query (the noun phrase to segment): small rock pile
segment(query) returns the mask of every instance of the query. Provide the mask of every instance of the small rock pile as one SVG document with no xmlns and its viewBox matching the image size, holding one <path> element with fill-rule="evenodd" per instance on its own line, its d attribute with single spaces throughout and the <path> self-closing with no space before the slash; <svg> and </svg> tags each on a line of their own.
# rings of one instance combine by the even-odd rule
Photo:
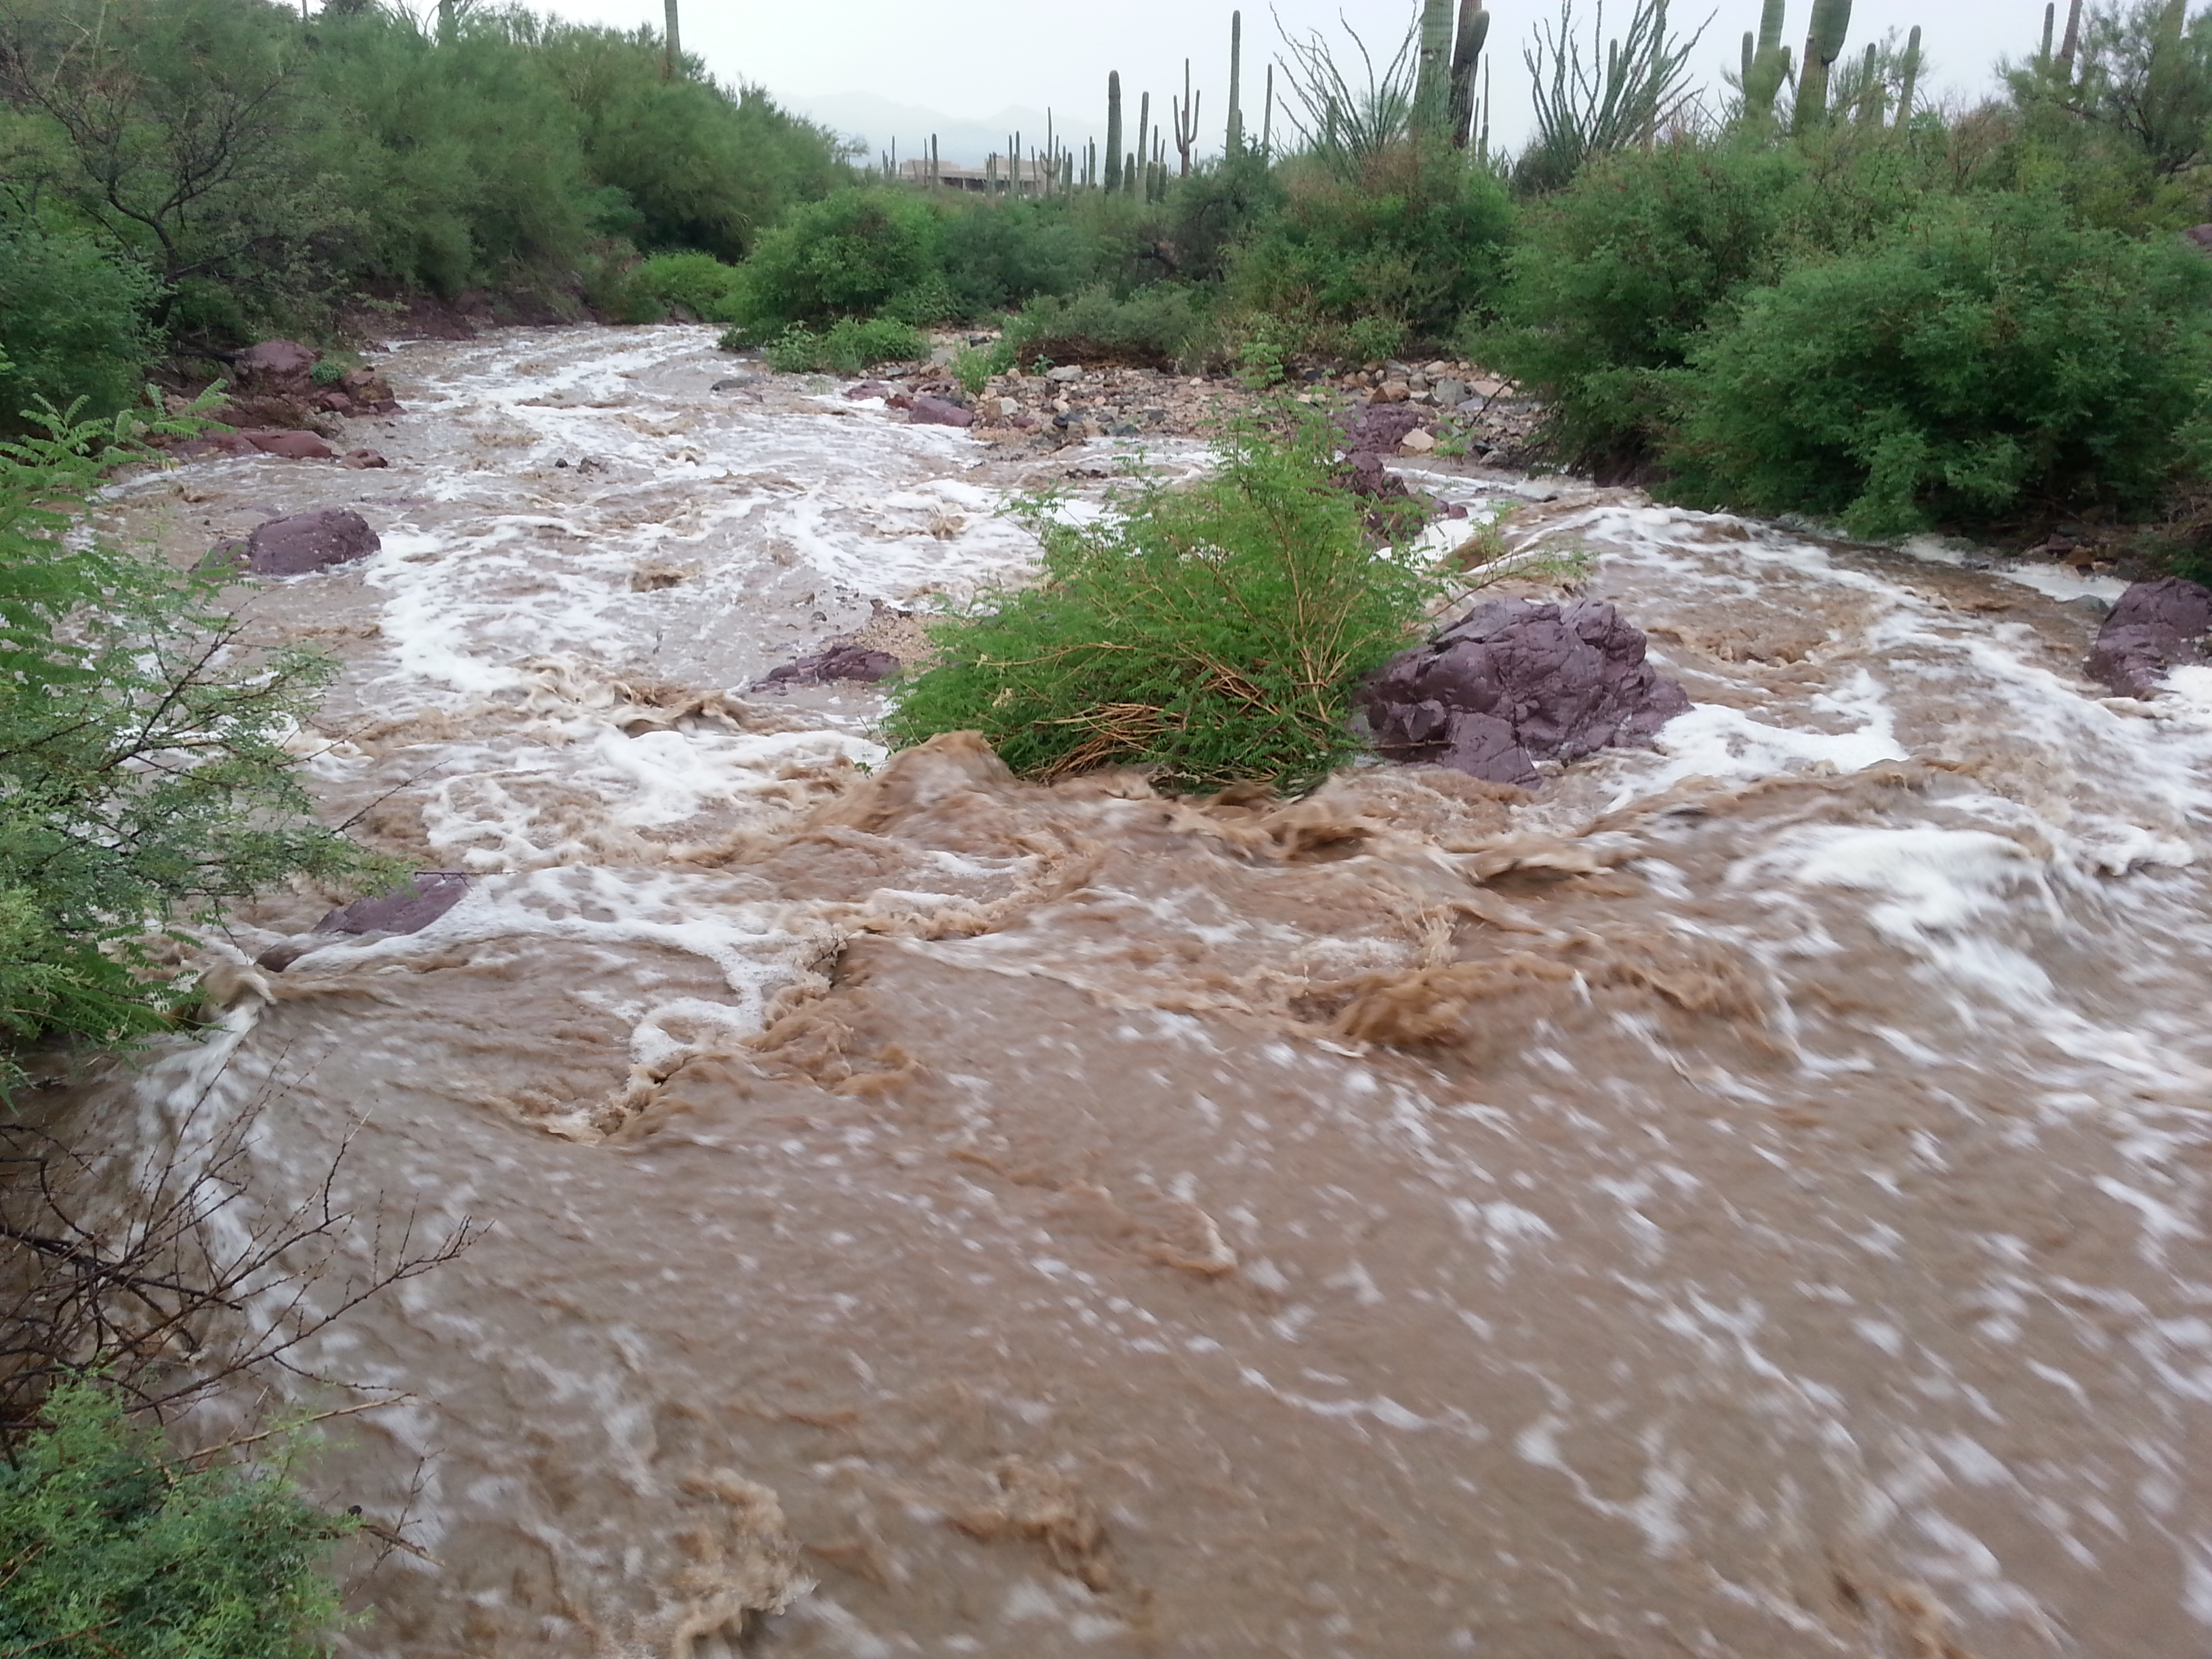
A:
<svg viewBox="0 0 2212 1659">
<path fill-rule="evenodd" d="M 374 450 L 358 448 L 341 455 L 325 441 L 340 434 L 331 416 L 388 416 L 401 412 L 392 387 L 373 368 L 356 367 L 326 384 L 317 381 L 314 371 L 323 355 L 297 342 L 279 339 L 262 342 L 232 359 L 233 381 L 227 400 L 212 411 L 213 419 L 235 430 L 207 434 L 175 446 L 174 453 L 187 459 L 212 455 L 270 454 L 293 459 L 337 459 L 341 465 L 356 468 L 385 467 L 386 461 Z M 169 401 L 172 412 L 183 409 L 190 400 L 173 393 Z"/>
<path fill-rule="evenodd" d="M 1411 457 L 1432 453 L 1447 439 L 1462 440 L 1469 454 L 1503 463 L 1525 451 L 1537 416 L 1535 406 L 1505 383 L 1465 365 L 1429 365 L 1459 371 L 1436 376 L 1397 363 L 1336 378 L 1317 377 L 1298 386 L 1255 389 L 1232 379 L 1188 375 L 1149 368 L 1066 364 L 1035 374 L 1011 373 L 992 378 L 980 395 L 969 397 L 940 365 L 921 365 L 851 387 L 848 398 L 883 398 L 890 408 L 906 410 L 909 422 L 965 427 L 994 446 L 1051 449 L 1100 437 L 1201 436 L 1222 420 L 1286 395 L 1334 413 L 1391 406 L 1401 424 L 1387 453 Z M 1386 453 L 1370 445 L 1360 453 Z"/>
</svg>

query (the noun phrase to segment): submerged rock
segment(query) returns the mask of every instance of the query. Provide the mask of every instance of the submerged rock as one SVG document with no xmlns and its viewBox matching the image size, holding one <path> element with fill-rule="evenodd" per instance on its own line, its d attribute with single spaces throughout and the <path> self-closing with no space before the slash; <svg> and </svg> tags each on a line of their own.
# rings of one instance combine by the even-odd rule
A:
<svg viewBox="0 0 2212 1659">
<path fill-rule="evenodd" d="M 1486 603 L 1422 646 L 1390 659 L 1364 686 L 1358 697 L 1379 750 L 1393 759 L 1434 762 L 1492 782 L 1526 785 L 1537 781 L 1539 759 L 1571 761 L 1607 746 L 1644 745 L 1668 720 L 1692 706 L 1678 684 L 1660 675 L 1645 659 L 1646 638 L 1605 601 L 1577 601 L 1565 605 L 1504 598 Z"/>
<path fill-rule="evenodd" d="M 908 410 L 909 424 L 937 424 L 966 428 L 973 424 L 975 417 L 971 411 L 947 399 L 927 394 L 914 398 Z"/>
<path fill-rule="evenodd" d="M 2132 584 L 2114 605 L 2100 629 L 2087 663 L 2087 673 L 2120 695 L 2146 700 L 2155 695 L 2166 670 L 2178 664 L 2202 660 L 2201 640 L 2212 627 L 2212 589 L 2179 576 Z"/>
<path fill-rule="evenodd" d="M 897 672 L 900 659 L 890 653 L 849 641 L 835 641 L 822 650 L 773 670 L 755 683 L 752 690 L 781 688 L 797 684 L 818 684 L 837 680 L 878 683 Z"/>
<path fill-rule="evenodd" d="M 331 459 L 334 453 L 318 434 L 304 430 L 246 429 L 239 434 L 258 451 L 287 459 Z"/>
<path fill-rule="evenodd" d="M 240 567 L 264 575 L 292 575 L 310 574 L 370 556 L 380 549 L 380 538 L 358 514 L 347 509 L 327 508 L 268 520 L 256 528 L 242 544 L 228 544 L 212 557 L 227 555 Z"/>
<path fill-rule="evenodd" d="M 465 873 L 447 871 L 418 872 L 409 883 L 389 893 L 356 900 L 325 915 L 313 930 L 319 933 L 363 934 L 368 933 L 406 934 L 421 931 L 457 904 L 468 890 L 469 880 Z"/>
</svg>

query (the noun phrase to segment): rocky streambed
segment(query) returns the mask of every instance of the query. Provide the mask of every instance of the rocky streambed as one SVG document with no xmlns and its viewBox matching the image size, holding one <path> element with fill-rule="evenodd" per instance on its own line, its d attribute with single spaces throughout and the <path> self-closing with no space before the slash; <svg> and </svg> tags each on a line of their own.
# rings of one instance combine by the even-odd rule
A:
<svg viewBox="0 0 2212 1659">
<path fill-rule="evenodd" d="M 281 1206 L 330 1176 L 349 1206 L 489 1231 L 453 1264 L 384 1293 L 317 1341 L 303 1404 L 389 1402 L 345 1419 L 311 1471 L 318 1493 L 408 1541 L 347 1562 L 360 1656 L 1279 1654 L 2141 1656 L 2207 1644 L 2208 1218 L 2212 670 L 2184 661 L 2149 700 L 2113 696 L 2082 673 L 2109 582 L 1838 546 L 1615 492 L 1401 458 L 1396 473 L 1470 514 L 1517 501 L 1516 544 L 1576 541 L 1595 556 L 1577 599 L 1633 622 L 1688 706 L 1626 748 L 1489 781 L 1437 769 L 1363 768 L 1302 801 L 1163 799 L 1128 776 L 1028 787 L 959 740 L 886 757 L 869 684 L 768 673 L 847 635 L 897 655 L 903 613 L 1025 568 L 1033 550 L 995 510 L 1009 490 L 1056 482 L 1092 512 L 1133 438 L 999 444 L 786 377 L 740 382 L 701 329 L 524 331 L 398 348 L 381 366 L 406 415 L 340 417 L 385 469 L 236 455 L 130 483 L 117 510 L 188 557 L 309 508 L 355 512 L 379 538 L 373 555 L 251 591 L 255 627 L 328 645 L 345 672 L 302 751 L 325 811 L 436 878 L 430 920 L 363 913 L 319 932 L 334 895 L 277 896 L 210 945 L 231 999 L 220 1031 L 85 1087 L 72 1121 L 88 1149 L 202 1134 L 210 1114 L 254 1112 L 252 1193 Z M 1486 635 L 1443 644 L 1436 674 L 1478 675 Z M 1155 465 L 1201 465 L 1196 442 L 1169 435 Z"/>
</svg>

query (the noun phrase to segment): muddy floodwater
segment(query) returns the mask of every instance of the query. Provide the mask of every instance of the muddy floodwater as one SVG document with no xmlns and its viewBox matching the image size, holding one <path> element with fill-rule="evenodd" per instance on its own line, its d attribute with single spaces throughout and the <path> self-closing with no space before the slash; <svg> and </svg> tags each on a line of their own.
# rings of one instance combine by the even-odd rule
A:
<svg viewBox="0 0 2212 1659">
<path fill-rule="evenodd" d="M 406 1396 L 334 1423 L 310 1482 L 415 1547 L 349 1556 L 359 1659 L 1099 1655 L 2025 1658 L 2212 1654 L 2212 669 L 2185 669 L 2154 703 L 2108 700 L 2079 672 L 2094 625 L 2069 574 L 2026 580 L 1584 489 L 1443 472 L 1415 480 L 1466 504 L 1522 499 L 1512 535 L 1586 544 L 1589 594 L 1615 601 L 1695 702 L 1650 750 L 1595 756 L 1524 795 L 1428 769 L 1355 769 L 1304 801 L 1176 802 L 1123 775 L 1028 787 L 958 738 L 888 758 L 869 688 L 745 689 L 823 639 L 1021 571 L 1035 548 L 996 508 L 1010 489 L 1055 483 L 1099 511 L 1114 449 L 1016 454 L 781 377 L 739 385 L 703 329 L 544 330 L 399 347 L 384 363 L 410 413 L 360 432 L 393 463 L 374 473 L 264 459 L 204 462 L 127 487 L 128 512 L 184 548 L 306 507 L 355 506 L 384 538 L 369 562 L 247 595 L 257 627 L 325 643 L 344 674 L 302 750 L 325 814 L 423 869 L 467 872 L 467 896 L 415 935 L 307 939 L 328 896 L 271 899 L 236 928 L 225 1026 L 99 1086 L 78 1109 L 88 1139 L 252 1109 L 254 1201 L 292 1203 L 329 1171 L 356 1208 L 488 1230 L 457 1261 L 372 1300 L 303 1358 L 370 1395 L 295 1382 L 303 1406 Z"/>
</svg>

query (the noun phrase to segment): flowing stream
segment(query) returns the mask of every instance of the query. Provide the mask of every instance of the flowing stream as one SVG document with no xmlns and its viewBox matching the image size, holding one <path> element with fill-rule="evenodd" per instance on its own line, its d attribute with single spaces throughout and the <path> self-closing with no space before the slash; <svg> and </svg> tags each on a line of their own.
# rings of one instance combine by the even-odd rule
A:
<svg viewBox="0 0 2212 1659">
<path fill-rule="evenodd" d="M 354 1656 L 2040 1656 L 2212 1654 L 2211 888 L 2212 670 L 2183 670 L 2154 704 L 2106 700 L 2083 678 L 2082 590 L 1654 506 L 1628 493 L 1438 473 L 1420 481 L 1469 505 L 1528 495 L 1515 536 L 1579 540 L 1599 555 L 1588 591 L 1616 601 L 1696 702 L 1650 750 L 1595 756 L 1525 797 L 1434 771 L 1358 769 L 1303 802 L 1176 803 L 1121 776 L 1027 787 L 958 739 L 886 761 L 864 686 L 747 695 L 750 682 L 830 634 L 1021 569 L 1033 549 L 994 508 L 1010 489 L 1056 482 L 1097 511 L 1108 446 L 1019 459 L 781 378 L 730 390 L 706 330 L 530 330 L 395 350 L 386 369 L 411 413 L 380 431 L 385 473 L 261 459 L 209 462 L 130 486 L 130 514 L 196 548 L 279 510 L 356 504 L 385 543 L 365 564 L 257 590 L 257 624 L 329 644 L 345 675 L 302 750 L 326 809 L 422 868 L 469 872 L 468 896 L 412 936 L 305 939 L 326 898 L 273 899 L 239 925 L 223 1029 L 87 1092 L 82 1133 L 143 1136 L 250 1109 L 255 1201 L 295 1203 L 330 1172 L 348 1204 L 488 1232 L 454 1263 L 380 1294 L 304 1355 L 319 1373 L 408 1398 L 334 1423 L 310 1483 L 410 1540 L 373 1568 L 356 1545 Z"/>
</svg>

